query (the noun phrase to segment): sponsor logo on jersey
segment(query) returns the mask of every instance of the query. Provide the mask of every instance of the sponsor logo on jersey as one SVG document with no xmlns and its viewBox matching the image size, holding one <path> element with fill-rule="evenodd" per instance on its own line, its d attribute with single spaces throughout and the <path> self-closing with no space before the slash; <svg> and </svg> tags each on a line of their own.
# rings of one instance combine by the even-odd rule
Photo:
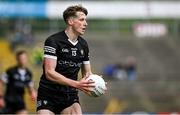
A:
<svg viewBox="0 0 180 115">
<path fill-rule="evenodd" d="M 81 67 L 82 63 L 83 62 L 79 63 L 78 63 L 70 61 L 65 61 L 62 60 L 58 61 L 58 64 L 65 66 L 72 67 Z"/>
<path fill-rule="evenodd" d="M 70 51 L 68 49 L 64 48 L 62 48 L 62 52 L 68 53 Z"/>
</svg>

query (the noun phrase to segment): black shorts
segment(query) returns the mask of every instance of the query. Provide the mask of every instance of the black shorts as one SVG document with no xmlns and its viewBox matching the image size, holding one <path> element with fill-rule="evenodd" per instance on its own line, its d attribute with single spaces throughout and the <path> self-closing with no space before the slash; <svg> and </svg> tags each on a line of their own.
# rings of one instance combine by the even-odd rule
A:
<svg viewBox="0 0 180 115">
<path fill-rule="evenodd" d="M 79 103 L 79 99 L 77 91 L 76 93 L 62 93 L 58 92 L 60 93 L 49 91 L 46 90 L 48 89 L 43 89 L 39 88 L 38 90 L 37 105 L 37 111 L 39 110 L 46 109 L 51 111 L 56 114 L 60 114 L 64 109 L 70 106 L 75 103 Z"/>
<path fill-rule="evenodd" d="M 7 100 L 5 101 L 6 105 L 2 112 L 5 114 L 14 114 L 19 111 L 21 110 L 25 110 L 26 109 L 25 104 L 23 100 L 21 101 L 9 101 Z M 15 98 L 14 100 L 16 100 Z"/>
</svg>

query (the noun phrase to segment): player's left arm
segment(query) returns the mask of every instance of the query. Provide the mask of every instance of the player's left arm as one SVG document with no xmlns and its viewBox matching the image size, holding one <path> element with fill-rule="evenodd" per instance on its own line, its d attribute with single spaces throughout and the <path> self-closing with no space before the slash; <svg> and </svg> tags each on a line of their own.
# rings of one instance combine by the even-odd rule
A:
<svg viewBox="0 0 180 115">
<path fill-rule="evenodd" d="M 32 100 L 35 101 L 37 97 L 37 93 L 35 89 L 33 84 L 35 84 L 31 81 L 28 85 L 27 89 L 28 88 L 29 95 L 30 95 Z"/>
<path fill-rule="evenodd" d="M 89 62 L 85 64 L 85 63 L 82 64 L 81 69 L 82 79 L 84 79 L 85 80 L 89 75 L 94 74 L 92 72 L 90 63 Z M 83 90 L 82 90 L 84 93 L 89 94 L 90 92 Z"/>
<path fill-rule="evenodd" d="M 91 66 L 89 62 L 88 64 L 83 64 L 81 68 L 82 78 L 84 78 L 92 74 Z"/>
<path fill-rule="evenodd" d="M 84 53 L 85 55 L 83 61 L 83 63 L 81 67 L 82 78 L 88 77 L 88 76 L 92 74 L 91 66 L 90 62 L 90 58 L 88 57 L 90 57 L 89 48 L 87 42 L 86 43 L 84 49 Z"/>
<path fill-rule="evenodd" d="M 30 77 L 31 75 L 30 79 L 27 84 L 27 87 L 29 94 L 30 95 L 32 100 L 35 101 L 37 97 L 37 93 L 34 87 L 34 83 L 32 79 L 32 73 L 30 73 Z"/>
</svg>

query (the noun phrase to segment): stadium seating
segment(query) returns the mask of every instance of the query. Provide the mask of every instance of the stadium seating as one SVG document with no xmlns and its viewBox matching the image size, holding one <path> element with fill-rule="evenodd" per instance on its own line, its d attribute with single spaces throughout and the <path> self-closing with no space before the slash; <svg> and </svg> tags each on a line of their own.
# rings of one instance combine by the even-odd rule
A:
<svg viewBox="0 0 180 115">
<path fill-rule="evenodd" d="M 99 111 L 104 111 L 110 101 L 115 98 L 119 100 L 119 102 L 123 102 L 127 103 L 127 107 L 123 108 L 123 112 L 148 111 L 160 112 L 165 111 L 179 111 L 180 109 L 178 108 L 179 104 L 178 98 L 180 88 L 178 84 L 180 72 L 179 73 L 180 67 L 180 57 L 179 52 L 180 47 L 178 43 L 179 40 L 172 38 L 148 39 L 129 38 L 125 39 L 120 38 L 118 39 L 106 39 L 102 40 L 98 39 L 88 39 L 89 44 L 91 53 L 91 59 L 93 70 L 98 73 L 101 74 L 100 72 L 104 65 L 113 63 L 118 62 L 122 62 L 129 56 L 134 56 L 137 60 L 137 64 L 138 76 L 136 81 L 116 81 L 118 80 L 109 81 L 109 87 L 108 94 L 97 99 L 94 99 L 81 93 L 81 99 L 83 110 L 87 113 L 93 113 Z"/>
<path fill-rule="evenodd" d="M 1 48 L 0 49 L 0 64 L 1 70 L 0 68 L 0 73 L 2 73 L 9 67 L 16 63 L 14 54 L 13 53 L 10 48 L 10 43 L 7 41 L 5 41 L 1 40 L 0 43 Z"/>
</svg>

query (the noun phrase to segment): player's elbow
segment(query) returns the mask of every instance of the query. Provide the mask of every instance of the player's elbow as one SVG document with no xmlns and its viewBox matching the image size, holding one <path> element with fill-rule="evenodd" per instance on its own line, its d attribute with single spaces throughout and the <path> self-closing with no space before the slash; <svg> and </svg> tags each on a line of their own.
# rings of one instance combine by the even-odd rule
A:
<svg viewBox="0 0 180 115">
<path fill-rule="evenodd" d="M 53 70 L 49 69 L 45 70 L 45 75 L 48 80 L 52 80 L 52 76 Z"/>
</svg>

